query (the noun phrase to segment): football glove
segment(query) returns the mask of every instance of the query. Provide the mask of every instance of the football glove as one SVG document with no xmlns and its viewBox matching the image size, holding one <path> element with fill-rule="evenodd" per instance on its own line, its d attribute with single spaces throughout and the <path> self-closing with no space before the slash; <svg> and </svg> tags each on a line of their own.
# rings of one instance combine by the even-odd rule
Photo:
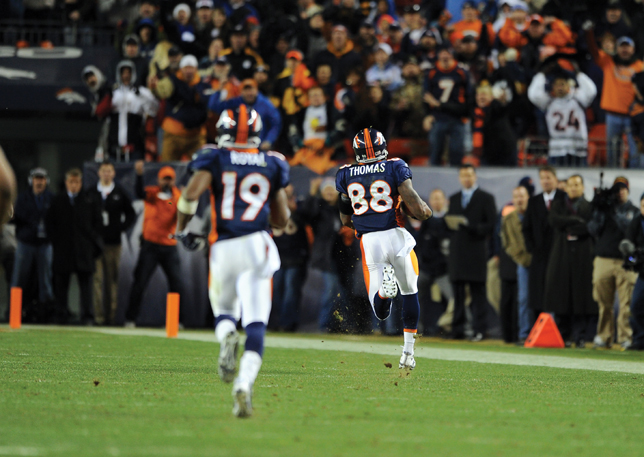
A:
<svg viewBox="0 0 644 457">
<path fill-rule="evenodd" d="M 188 232 L 181 232 L 174 235 L 174 239 L 182 243 L 187 250 L 193 251 L 197 251 L 203 249 L 206 245 L 206 237 L 203 235 L 196 234 Z"/>
</svg>

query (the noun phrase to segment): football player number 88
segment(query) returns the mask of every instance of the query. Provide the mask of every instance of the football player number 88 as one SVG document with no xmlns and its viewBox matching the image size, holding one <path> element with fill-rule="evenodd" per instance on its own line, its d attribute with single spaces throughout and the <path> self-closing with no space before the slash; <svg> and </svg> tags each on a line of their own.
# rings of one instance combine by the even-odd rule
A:
<svg viewBox="0 0 644 457">
<path fill-rule="evenodd" d="M 242 215 L 240 220 L 247 221 L 251 221 L 255 219 L 265 204 L 270 192 L 270 182 L 266 177 L 258 173 L 251 173 L 242 179 L 239 185 L 239 198 L 249 205 Z M 230 220 L 234 218 L 234 209 L 237 174 L 236 172 L 225 172 L 222 174 L 223 194 L 221 208 L 221 218 Z"/>
<path fill-rule="evenodd" d="M 391 188 L 387 182 L 382 180 L 377 180 L 372 183 L 369 189 L 371 198 L 368 202 L 365 196 L 366 192 L 364 187 L 358 183 L 352 183 L 347 187 L 354 211 L 354 215 L 360 215 L 365 213 L 370 208 L 379 213 L 387 211 L 393 207 L 393 200 L 391 197 Z"/>
</svg>

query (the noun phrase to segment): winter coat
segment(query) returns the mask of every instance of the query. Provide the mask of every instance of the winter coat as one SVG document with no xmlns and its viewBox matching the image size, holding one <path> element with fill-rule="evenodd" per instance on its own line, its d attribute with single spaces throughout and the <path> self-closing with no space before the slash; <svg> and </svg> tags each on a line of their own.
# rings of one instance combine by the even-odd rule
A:
<svg viewBox="0 0 644 457">
<path fill-rule="evenodd" d="M 526 249 L 524 237 L 522 231 L 522 222 L 520 216 L 517 211 L 514 211 L 502 218 L 501 235 L 502 246 L 506 253 L 518 264 L 525 267 L 529 267 L 533 256 Z"/>
<path fill-rule="evenodd" d="M 31 189 L 29 190 L 20 194 L 14 207 L 14 215 L 13 220 L 16 227 L 16 237 L 18 241 L 32 245 L 38 245 L 50 242 L 46 230 L 42 231 L 39 237 L 39 225 L 43 224 L 52 202 L 53 194 L 46 188 L 42 194 L 43 204 L 40 210 L 36 202 L 36 197 Z"/>
<path fill-rule="evenodd" d="M 121 245 L 121 233 L 129 229 L 136 222 L 136 214 L 132 206 L 131 200 L 127 194 L 120 185 L 116 184 L 114 188 L 104 200 L 101 193 L 96 186 L 88 191 L 89 195 L 97 202 L 100 202 L 102 217 L 101 234 L 105 245 Z"/>
<path fill-rule="evenodd" d="M 492 234 L 497 219 L 495 201 L 492 195 L 478 188 L 473 194 L 466 208 L 462 208 L 462 191 L 450 196 L 449 212 L 446 216 L 455 215 L 465 216 L 469 222 L 467 226 L 462 225 L 456 230 L 451 232 L 450 249 L 448 260 L 448 272 L 451 281 L 462 281 L 485 282 L 487 275 L 487 263 L 488 257 L 487 240 Z"/>
<path fill-rule="evenodd" d="M 582 197 L 574 202 L 565 195 L 564 199 L 553 201 L 548 219 L 550 224 L 553 228 L 553 243 L 546 273 L 546 279 L 544 296 L 543 311 L 564 315 L 589 315 L 598 313 L 598 307 L 592 296 L 592 282 L 594 250 L 593 240 L 586 226 L 592 215 L 592 208 L 590 203 Z"/>
<path fill-rule="evenodd" d="M 67 193 L 63 191 L 54 197 L 49 211 L 46 217 L 46 227 L 53 246 L 53 257 L 52 270 L 57 273 L 86 272 L 93 272 L 95 268 L 95 259 L 101 255 L 103 243 L 100 233 L 102 224 L 100 206 L 87 192 L 81 191 L 75 198 L 73 206 Z"/>
</svg>

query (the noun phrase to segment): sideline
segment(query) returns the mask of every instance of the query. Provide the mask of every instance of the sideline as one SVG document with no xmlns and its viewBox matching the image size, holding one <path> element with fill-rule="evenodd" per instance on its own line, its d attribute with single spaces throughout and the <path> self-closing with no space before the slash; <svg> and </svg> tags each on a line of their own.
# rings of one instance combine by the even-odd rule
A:
<svg viewBox="0 0 644 457">
<path fill-rule="evenodd" d="M 509 353 L 451 348 L 440 348 L 424 346 L 419 346 L 415 352 L 415 357 L 421 359 L 512 365 L 546 367 L 564 369 L 572 369 L 639 374 L 644 374 L 644 362 L 634 362 L 567 357 Z M 306 338 L 271 336 L 266 336 L 265 346 L 272 348 L 338 351 L 375 354 L 398 357 L 400 353 L 400 345 L 394 344 L 330 340 L 322 340 Z M 89 327 L 67 327 L 26 325 L 24 329 L 86 331 L 114 335 L 131 336 L 166 337 L 165 330 L 136 328 L 136 329 Z M 217 343 L 214 332 L 180 332 L 178 338 L 184 340 Z"/>
</svg>

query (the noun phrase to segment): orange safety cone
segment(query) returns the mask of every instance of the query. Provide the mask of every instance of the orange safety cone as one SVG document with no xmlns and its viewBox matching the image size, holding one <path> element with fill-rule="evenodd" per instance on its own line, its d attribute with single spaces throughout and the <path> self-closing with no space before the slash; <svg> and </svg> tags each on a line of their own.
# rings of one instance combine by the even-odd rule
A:
<svg viewBox="0 0 644 457">
<path fill-rule="evenodd" d="M 529 335 L 525 342 L 524 347 L 557 348 L 564 348 L 565 345 L 557 326 L 552 316 L 547 313 L 541 313 L 538 318 Z"/>
<path fill-rule="evenodd" d="M 179 321 L 179 317 L 180 295 L 177 293 L 168 293 L 167 296 L 166 319 L 166 333 L 168 338 L 176 338 L 178 335 Z"/>
<path fill-rule="evenodd" d="M 10 297 L 10 328 L 15 329 L 21 329 L 22 305 L 22 289 L 19 287 L 12 287 Z"/>
</svg>

